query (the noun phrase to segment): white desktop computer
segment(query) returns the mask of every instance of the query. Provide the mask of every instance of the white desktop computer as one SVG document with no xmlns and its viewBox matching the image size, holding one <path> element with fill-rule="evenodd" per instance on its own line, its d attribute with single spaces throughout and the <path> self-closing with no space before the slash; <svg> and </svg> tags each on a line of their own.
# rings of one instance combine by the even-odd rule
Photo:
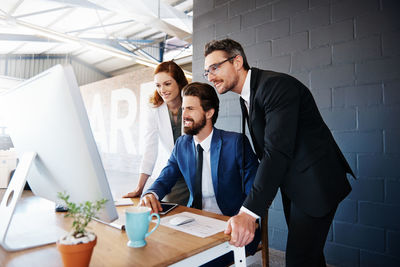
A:
<svg viewBox="0 0 400 267">
<path fill-rule="evenodd" d="M 17 202 L 27 180 L 34 194 L 52 201 L 57 201 L 57 192 L 65 192 L 70 195 L 70 200 L 74 202 L 94 201 L 104 198 L 108 200 L 105 207 L 98 215 L 100 220 L 110 222 L 118 218 L 112 195 L 90 126 L 87 114 L 76 79 L 71 66 L 65 66 L 57 65 L 0 95 L 0 111 L 5 119 L 11 138 L 20 160 L 13 177 L 7 189 L 0 206 L 0 243 L 8 251 L 18 250 L 54 242 L 59 236 L 50 237 L 48 241 L 36 241 L 39 243 L 14 245 L 13 241 L 7 238 L 7 234 Z"/>
</svg>

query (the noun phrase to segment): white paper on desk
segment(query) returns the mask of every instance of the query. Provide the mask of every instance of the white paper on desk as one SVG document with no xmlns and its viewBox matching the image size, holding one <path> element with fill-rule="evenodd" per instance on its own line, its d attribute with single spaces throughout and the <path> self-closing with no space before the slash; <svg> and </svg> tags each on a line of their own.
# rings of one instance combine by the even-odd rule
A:
<svg viewBox="0 0 400 267">
<path fill-rule="evenodd" d="M 215 234 L 225 230 L 228 222 L 220 220 L 188 212 L 181 212 L 183 213 L 176 214 L 169 216 L 161 218 L 160 224 L 183 232 L 200 237 L 204 238 Z M 177 216 L 182 216 L 194 218 L 195 220 L 191 222 L 182 225 L 176 226 L 169 224 L 169 221 Z"/>
<path fill-rule="evenodd" d="M 110 223 L 106 222 L 103 221 L 94 217 L 91 219 L 93 219 L 104 224 L 108 225 L 121 230 L 125 230 L 125 223 L 126 217 L 124 212 L 117 214 L 120 216 L 116 220 Z"/>
<path fill-rule="evenodd" d="M 117 198 L 119 199 L 115 199 L 114 202 L 115 206 L 129 206 L 134 205 L 134 204 L 130 198 Z"/>
</svg>

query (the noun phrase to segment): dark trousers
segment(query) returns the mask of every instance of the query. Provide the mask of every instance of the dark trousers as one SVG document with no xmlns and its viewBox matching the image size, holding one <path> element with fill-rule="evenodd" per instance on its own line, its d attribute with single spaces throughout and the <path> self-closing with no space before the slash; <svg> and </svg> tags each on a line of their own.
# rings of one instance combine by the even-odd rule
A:
<svg viewBox="0 0 400 267">
<path fill-rule="evenodd" d="M 326 215 L 322 217 L 313 217 L 306 214 L 294 205 L 286 195 L 282 192 L 282 199 L 285 217 L 288 228 L 288 235 L 286 249 L 286 267 L 326 267 L 325 257 L 323 251 L 326 239 L 328 233 L 337 208 L 336 207 Z"/>
</svg>

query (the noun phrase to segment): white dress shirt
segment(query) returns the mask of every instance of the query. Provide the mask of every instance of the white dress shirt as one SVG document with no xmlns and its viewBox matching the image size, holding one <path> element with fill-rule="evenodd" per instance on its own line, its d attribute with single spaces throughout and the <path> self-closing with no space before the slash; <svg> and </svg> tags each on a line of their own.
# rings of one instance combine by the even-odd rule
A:
<svg viewBox="0 0 400 267">
<path fill-rule="evenodd" d="M 249 69 L 246 77 L 245 82 L 242 89 L 240 96 L 244 101 L 247 108 L 248 113 L 249 112 L 250 90 L 250 85 L 251 73 L 251 69 Z"/>
<path fill-rule="evenodd" d="M 202 178 L 202 209 L 213 213 L 222 214 L 222 213 L 217 203 L 213 186 L 211 171 L 210 150 L 211 142 L 213 134 L 213 129 L 208 137 L 204 139 L 201 143 L 196 142 L 193 138 L 196 148 L 198 143 L 203 149 L 203 155 Z"/>
</svg>

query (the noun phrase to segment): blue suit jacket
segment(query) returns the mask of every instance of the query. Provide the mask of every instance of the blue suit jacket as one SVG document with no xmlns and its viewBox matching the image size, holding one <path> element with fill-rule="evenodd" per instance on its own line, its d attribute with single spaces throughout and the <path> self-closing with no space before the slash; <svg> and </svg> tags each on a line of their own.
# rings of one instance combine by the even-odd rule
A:
<svg viewBox="0 0 400 267">
<path fill-rule="evenodd" d="M 253 182 L 258 166 L 258 161 L 246 136 L 245 139 L 245 173 L 243 182 L 242 180 L 242 143 L 243 135 L 237 133 L 224 131 L 214 128 L 213 134 L 210 147 L 210 157 L 213 187 L 218 205 L 223 214 L 228 216 L 232 216 L 237 214 L 252 186 Z M 151 192 L 155 192 L 161 200 L 170 191 L 179 176 L 183 175 L 190 192 L 190 197 L 187 206 L 191 206 L 193 201 L 196 170 L 196 151 L 193 136 L 189 135 L 184 135 L 177 139 L 175 146 L 166 166 L 156 180 L 144 194 Z"/>
</svg>

